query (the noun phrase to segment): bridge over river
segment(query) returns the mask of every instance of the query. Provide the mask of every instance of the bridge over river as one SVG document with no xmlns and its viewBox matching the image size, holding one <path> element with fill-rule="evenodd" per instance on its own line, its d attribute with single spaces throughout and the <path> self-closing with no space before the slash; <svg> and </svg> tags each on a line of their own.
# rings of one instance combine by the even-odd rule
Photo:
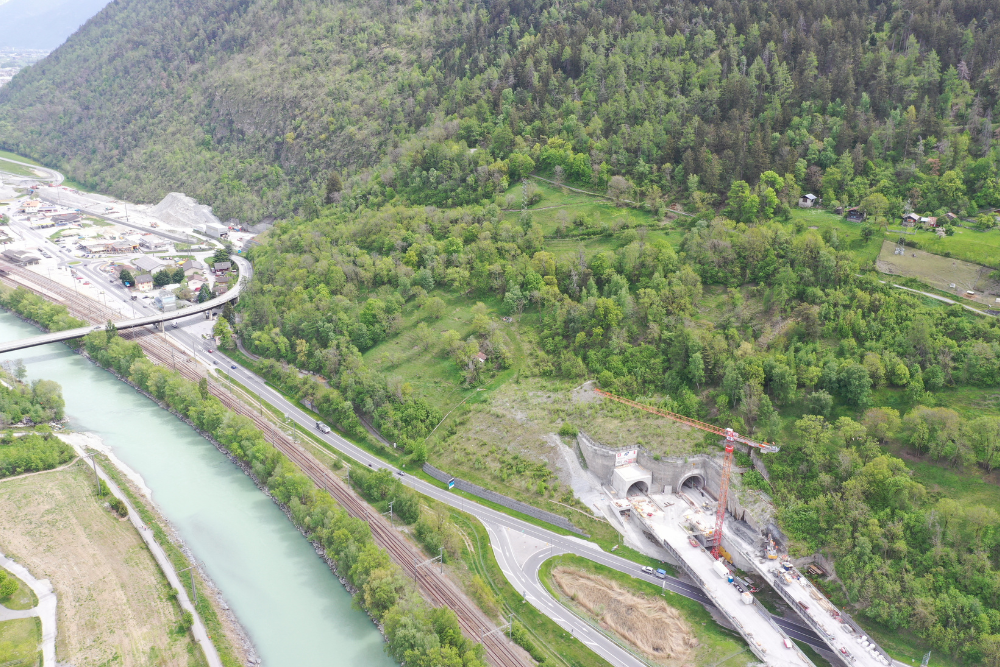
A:
<svg viewBox="0 0 1000 667">
<path fill-rule="evenodd" d="M 178 310 L 149 316 L 114 322 L 115 327 L 120 330 L 152 325 L 161 325 L 165 322 L 218 308 L 229 302 L 237 299 L 252 275 L 252 269 L 249 262 L 239 257 L 231 257 L 240 268 L 240 276 L 236 285 L 227 292 L 208 301 Z M 89 325 L 79 328 L 49 333 L 13 341 L 0 343 L 0 354 L 46 344 L 79 338 L 93 332 L 104 329 L 105 325 Z M 0 269 L 5 276 L 31 290 L 45 292 L 44 288 L 32 282 L 33 274 L 29 271 L 0 260 Z"/>
</svg>

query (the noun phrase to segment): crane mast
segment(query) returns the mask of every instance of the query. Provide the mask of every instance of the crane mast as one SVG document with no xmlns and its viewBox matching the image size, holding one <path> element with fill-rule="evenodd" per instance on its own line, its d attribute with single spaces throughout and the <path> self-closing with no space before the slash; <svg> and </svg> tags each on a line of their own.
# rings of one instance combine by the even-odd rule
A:
<svg viewBox="0 0 1000 667">
<path fill-rule="evenodd" d="M 668 411 L 654 408 L 632 400 L 617 396 L 608 392 L 595 388 L 594 390 L 598 395 L 665 418 L 724 437 L 726 442 L 722 473 L 716 513 L 716 524 L 712 539 L 712 556 L 718 560 L 721 546 L 724 520 L 726 511 L 732 464 L 734 456 L 735 443 L 741 443 L 765 453 L 774 453 L 780 451 L 780 447 L 769 443 L 756 441 L 740 436 L 731 428 L 723 428 Z"/>
</svg>

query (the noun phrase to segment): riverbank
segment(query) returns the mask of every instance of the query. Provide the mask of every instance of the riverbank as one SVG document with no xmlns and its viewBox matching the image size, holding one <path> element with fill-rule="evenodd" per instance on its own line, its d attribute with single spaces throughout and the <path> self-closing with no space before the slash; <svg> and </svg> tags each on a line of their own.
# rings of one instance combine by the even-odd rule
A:
<svg viewBox="0 0 1000 667">
<path fill-rule="evenodd" d="M 191 630 L 204 651 L 209 665 L 221 667 L 235 667 L 259 663 L 248 637 L 224 601 L 213 582 L 194 565 L 186 553 L 183 543 L 155 507 L 149 490 L 138 473 L 101 450 L 108 450 L 94 433 L 63 432 L 57 436 L 75 448 L 81 456 L 93 455 L 97 463 L 97 472 L 107 483 L 112 493 L 129 507 L 129 518 L 146 544 L 172 589 L 172 595 L 183 609 L 192 614 Z M 179 573 L 186 570 L 190 578 L 194 578 L 192 590 L 201 590 L 200 596 L 190 596 Z"/>
<path fill-rule="evenodd" d="M 204 439 L 131 387 L 104 373 L 94 374 L 94 365 L 56 345 L 31 351 L 38 356 L 25 358 L 31 377 L 57 377 L 63 386 L 72 429 L 100 432 L 106 446 L 129 468 L 140 472 L 144 483 L 155 495 L 155 507 L 166 520 L 158 541 L 172 558 L 177 558 L 165 536 L 172 531 L 189 548 L 176 551 L 198 554 L 197 562 L 206 579 L 196 577 L 201 611 L 203 593 L 215 585 L 226 597 L 219 605 L 222 612 L 232 611 L 253 641 L 255 655 L 263 664 L 327 665 L 332 654 L 340 657 L 344 663 L 388 667 L 393 663 L 383 652 L 384 641 L 370 620 L 353 609 L 349 594 L 307 543 L 268 498 L 262 495 L 241 470 L 220 459 L 215 447 L 206 447 Z M 8 340 L 29 335 L 13 317 L 0 320 L 0 330 Z M 144 495 L 139 488 L 121 484 L 138 499 Z M 190 587 L 189 573 L 182 573 L 185 587 Z M 107 465 L 110 476 L 118 469 Z M 204 613 L 207 626 L 211 627 L 209 615 Z"/>
<path fill-rule="evenodd" d="M 171 667 L 206 664 L 186 631 L 178 632 L 184 614 L 168 594 L 168 584 L 134 528 L 107 509 L 105 500 L 97 497 L 92 469 L 79 459 L 72 466 L 45 474 L 9 479 L 0 486 L 0 549 L 37 579 L 50 581 L 52 594 L 39 594 L 45 664 L 54 667 L 57 659 L 66 664 L 104 664 L 114 660 L 123 665 L 146 665 L 153 655 L 159 664 Z"/>
</svg>

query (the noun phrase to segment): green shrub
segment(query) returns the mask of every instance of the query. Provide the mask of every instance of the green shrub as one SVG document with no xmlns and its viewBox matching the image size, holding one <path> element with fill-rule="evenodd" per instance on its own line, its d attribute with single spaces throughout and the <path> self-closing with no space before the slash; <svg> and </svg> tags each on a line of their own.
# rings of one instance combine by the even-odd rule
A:
<svg viewBox="0 0 1000 667">
<path fill-rule="evenodd" d="M 569 437 L 573 438 L 577 437 L 578 433 L 578 429 L 568 422 L 564 422 L 559 429 L 559 435 L 565 437 Z"/>
</svg>

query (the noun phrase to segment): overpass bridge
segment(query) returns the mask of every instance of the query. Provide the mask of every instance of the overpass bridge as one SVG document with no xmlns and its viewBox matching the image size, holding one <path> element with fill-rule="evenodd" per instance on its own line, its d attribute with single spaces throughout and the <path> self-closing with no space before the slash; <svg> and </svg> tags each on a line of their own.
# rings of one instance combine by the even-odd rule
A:
<svg viewBox="0 0 1000 667">
<path fill-rule="evenodd" d="M 175 311 L 121 321 L 114 322 L 115 327 L 120 330 L 128 329 L 151 325 L 161 325 L 165 322 L 186 317 L 220 307 L 226 303 L 237 299 L 251 277 L 252 270 L 249 262 L 241 258 L 233 257 L 240 269 L 240 277 L 236 285 L 225 293 L 208 301 Z M 103 330 L 107 324 L 93 324 L 82 327 L 44 334 L 9 342 L 0 343 L 0 354 L 46 344 L 79 338 L 95 331 Z M 0 261 L 0 270 L 4 273 L 13 273 L 18 270 L 9 264 Z"/>
</svg>

